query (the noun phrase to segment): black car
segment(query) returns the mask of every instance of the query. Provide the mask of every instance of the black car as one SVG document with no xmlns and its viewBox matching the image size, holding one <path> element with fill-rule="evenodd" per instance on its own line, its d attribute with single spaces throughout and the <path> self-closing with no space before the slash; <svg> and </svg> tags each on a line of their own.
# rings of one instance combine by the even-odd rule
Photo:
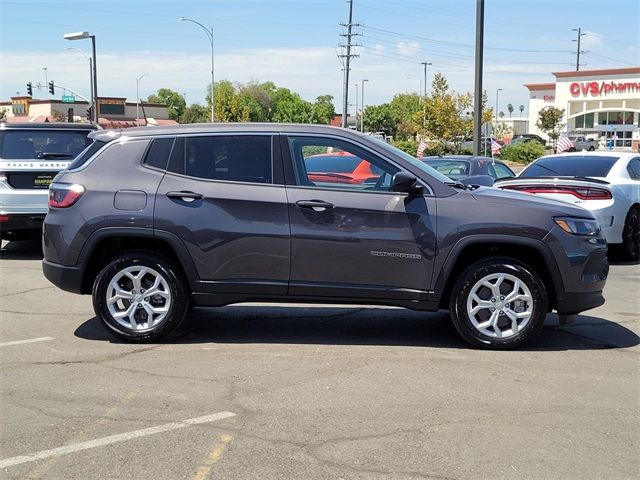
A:
<svg viewBox="0 0 640 480">
<path fill-rule="evenodd" d="M 535 134 L 518 134 L 514 135 L 510 143 L 510 144 L 519 143 L 525 143 L 535 141 L 539 143 L 544 147 L 547 142 L 541 137 Z"/>
<path fill-rule="evenodd" d="M 452 155 L 448 156 L 434 156 L 421 158 L 423 161 L 433 168 L 447 176 L 453 180 L 469 184 L 478 184 L 486 186 L 491 186 L 495 180 L 507 178 L 515 177 L 515 173 L 503 162 L 488 157 L 463 155 Z"/>
</svg>

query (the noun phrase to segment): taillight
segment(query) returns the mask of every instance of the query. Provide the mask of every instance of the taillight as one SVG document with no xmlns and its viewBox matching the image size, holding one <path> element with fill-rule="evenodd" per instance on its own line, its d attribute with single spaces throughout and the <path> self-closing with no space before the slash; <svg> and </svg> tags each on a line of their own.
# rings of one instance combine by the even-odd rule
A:
<svg viewBox="0 0 640 480">
<path fill-rule="evenodd" d="M 538 194 L 570 194 L 582 200 L 600 200 L 611 199 L 612 195 L 609 190 L 595 187 L 567 186 L 550 186 L 516 185 L 510 185 L 502 187 L 504 189 L 508 189 L 515 190 L 527 193 Z"/>
<path fill-rule="evenodd" d="M 77 202 L 80 197 L 84 194 L 85 190 L 84 186 L 77 184 L 72 184 L 52 183 L 49 188 L 49 206 L 55 208 L 66 208 L 71 206 Z"/>
</svg>

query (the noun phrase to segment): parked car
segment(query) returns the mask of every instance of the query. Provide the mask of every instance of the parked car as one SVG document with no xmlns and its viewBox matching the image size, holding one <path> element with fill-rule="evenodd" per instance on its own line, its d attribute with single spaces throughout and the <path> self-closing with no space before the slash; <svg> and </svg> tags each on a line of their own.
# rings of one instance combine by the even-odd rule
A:
<svg viewBox="0 0 640 480">
<path fill-rule="evenodd" d="M 96 128 L 92 125 L 83 124 L 49 123 L 35 124 L 31 123 L 19 124 L 0 123 L 0 238 L 10 240 L 15 240 L 40 236 L 43 221 L 48 209 L 48 188 L 56 174 L 67 167 L 75 157 L 92 143 L 86 136 Z"/>
<path fill-rule="evenodd" d="M 454 180 L 469 184 L 477 184 L 485 186 L 491 186 L 498 179 L 515 177 L 515 173 L 503 162 L 487 157 L 463 155 L 449 155 L 445 156 L 433 156 L 420 158 L 428 165 L 450 178 Z"/>
<path fill-rule="evenodd" d="M 604 236 L 609 244 L 621 244 L 629 259 L 636 260 L 640 255 L 639 243 L 640 239 L 639 215 L 640 211 L 640 156 L 635 153 L 609 152 L 579 152 L 541 157 L 527 166 L 515 179 L 501 180 L 495 184 L 497 188 L 521 191 L 568 202 L 589 210 L 598 220 Z"/>
<path fill-rule="evenodd" d="M 60 289 L 92 296 L 96 316 L 119 339 L 134 342 L 157 341 L 175 329 L 187 315 L 190 306 L 220 306 L 245 301 L 380 304 L 430 311 L 448 308 L 459 334 L 475 346 L 504 349 L 519 346 L 541 330 L 546 314 L 554 308 L 564 323 L 573 315 L 604 303 L 602 292 L 608 271 L 606 244 L 591 213 L 566 203 L 490 188 L 468 186 L 451 180 L 421 161 L 380 140 L 345 129 L 315 125 L 260 124 L 256 123 L 142 128 L 90 134 L 98 149 L 58 175 L 50 188 L 50 207 L 43 229 L 44 275 Z M 374 183 L 340 183 L 309 180 L 306 159 L 326 148 L 364 159 L 380 172 Z"/>
<path fill-rule="evenodd" d="M 524 143 L 533 141 L 537 141 L 539 143 L 544 147 L 546 147 L 547 143 L 543 138 L 535 134 L 517 134 L 512 137 L 510 144 L 519 143 Z"/>
<path fill-rule="evenodd" d="M 305 158 L 305 165 L 309 180 L 313 182 L 354 183 L 374 182 L 379 178 L 381 171 L 369 162 L 347 152 L 342 151 L 337 153 L 328 153 L 312 155 Z"/>
<path fill-rule="evenodd" d="M 491 137 L 482 137 L 481 142 L 481 150 L 490 153 L 491 151 Z M 474 147 L 473 142 L 473 138 L 468 138 L 459 144 L 462 150 L 470 150 L 472 151 Z M 495 140 L 502 145 L 503 145 L 503 142 L 499 140 Z"/>
<path fill-rule="evenodd" d="M 599 147 L 599 142 L 593 139 L 589 139 L 582 135 L 569 135 L 568 137 L 572 142 L 576 146 L 570 150 L 573 151 L 580 151 L 584 150 L 591 151 L 597 150 Z"/>
</svg>

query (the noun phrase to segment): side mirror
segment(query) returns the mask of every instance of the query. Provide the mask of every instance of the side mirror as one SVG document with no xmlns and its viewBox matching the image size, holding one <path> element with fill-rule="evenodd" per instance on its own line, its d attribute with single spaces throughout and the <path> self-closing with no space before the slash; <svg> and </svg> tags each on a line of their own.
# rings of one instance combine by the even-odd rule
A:
<svg viewBox="0 0 640 480">
<path fill-rule="evenodd" d="M 417 183 L 417 177 L 410 173 L 401 171 L 397 173 L 393 176 L 391 187 L 391 191 L 412 194 L 420 193 L 423 189 Z"/>
</svg>

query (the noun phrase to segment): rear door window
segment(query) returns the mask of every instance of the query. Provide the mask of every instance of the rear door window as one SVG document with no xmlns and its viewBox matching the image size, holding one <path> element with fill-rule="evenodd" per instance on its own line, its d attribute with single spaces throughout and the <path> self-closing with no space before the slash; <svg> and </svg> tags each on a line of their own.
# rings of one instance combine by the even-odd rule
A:
<svg viewBox="0 0 640 480">
<path fill-rule="evenodd" d="M 0 133 L 0 157 L 4 160 L 72 160 L 86 148 L 92 141 L 87 137 L 90 131 L 56 130 L 35 129 L 31 130 L 8 130 Z"/>
<path fill-rule="evenodd" d="M 272 141 L 270 135 L 245 135 L 231 136 L 208 136 L 186 137 L 172 155 L 169 170 L 181 174 L 203 179 L 257 183 L 272 183 Z"/>
<path fill-rule="evenodd" d="M 560 176 L 606 177 L 612 167 L 619 158 L 612 156 L 587 156 L 565 155 L 544 157 L 536 161 L 527 168 L 520 174 L 520 178 Z"/>
</svg>

